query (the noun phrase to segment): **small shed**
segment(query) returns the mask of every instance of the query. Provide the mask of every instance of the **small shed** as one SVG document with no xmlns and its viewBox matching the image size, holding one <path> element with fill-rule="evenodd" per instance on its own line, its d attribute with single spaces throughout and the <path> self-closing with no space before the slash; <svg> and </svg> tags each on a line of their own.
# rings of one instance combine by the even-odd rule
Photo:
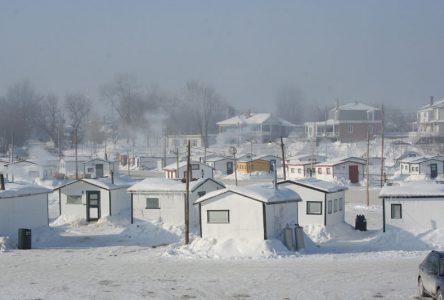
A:
<svg viewBox="0 0 444 300">
<path fill-rule="evenodd" d="M 208 165 L 201 162 L 195 161 L 190 161 L 191 169 L 191 179 L 208 178 L 213 178 L 213 174 L 214 168 Z M 165 178 L 172 179 L 177 179 L 177 163 L 172 163 L 164 168 Z M 179 162 L 179 178 L 183 179 L 186 178 L 187 162 Z"/>
<path fill-rule="evenodd" d="M 5 183 L 5 190 L 0 190 L 0 236 L 11 236 L 16 237 L 19 228 L 25 228 L 32 229 L 43 226 L 48 226 L 48 195 L 52 190 L 40 186 L 34 185 L 15 183 Z"/>
<path fill-rule="evenodd" d="M 164 157 L 145 155 L 140 155 L 136 157 L 136 165 L 142 170 L 147 170 L 162 169 L 164 166 L 169 165 L 175 162 L 176 162 L 176 157 L 168 156 Z"/>
<path fill-rule="evenodd" d="M 79 178 L 84 176 L 83 175 L 83 163 L 87 162 L 87 161 L 91 160 L 91 156 L 81 155 L 76 156 L 64 156 L 64 157 L 60 159 L 59 169 L 59 173 L 65 175 L 65 177 L 70 178 L 75 178 L 76 174 L 76 168 L 78 173 Z"/>
<path fill-rule="evenodd" d="M 299 162 L 291 162 L 286 164 L 286 170 L 287 178 L 292 179 L 299 179 L 309 177 L 313 177 L 315 174 L 315 165 L 319 162 L 307 161 L 301 161 Z"/>
<path fill-rule="evenodd" d="M 383 231 L 388 232 L 395 230 L 403 230 L 414 234 L 418 234 L 439 228 L 444 228 L 444 184 L 438 184 L 434 182 L 404 182 L 397 185 L 386 185 L 381 190 L 379 196 L 382 200 L 383 212 Z"/>
<path fill-rule="evenodd" d="M 82 163 L 84 178 L 98 178 L 111 177 L 111 172 L 115 173 L 116 169 L 115 167 L 116 163 L 114 161 L 110 161 L 98 158 L 96 158 Z"/>
<path fill-rule="evenodd" d="M 353 157 L 342 159 L 334 161 L 328 161 L 319 163 L 315 165 L 316 178 L 329 181 L 342 180 L 348 181 L 351 183 L 357 183 L 361 182 L 364 178 L 365 168 L 366 161 L 364 159 Z"/>
<path fill-rule="evenodd" d="M 408 176 L 413 175 L 422 175 L 428 178 L 433 179 L 437 178 L 440 175 L 444 174 L 444 164 L 442 156 L 427 157 L 429 156 L 422 156 L 420 157 L 408 157 L 400 161 L 400 174 Z"/>
<path fill-rule="evenodd" d="M 131 193 L 132 211 L 131 221 L 135 219 L 145 221 L 157 221 L 178 226 L 183 226 L 185 223 L 185 206 L 186 184 L 181 181 L 162 178 L 146 178 L 146 179 L 130 187 L 127 191 Z M 192 205 L 198 198 L 212 191 L 223 189 L 226 185 L 210 178 L 205 178 L 190 182 L 190 196 L 189 200 L 190 222 L 190 226 L 197 228 L 198 222 L 197 207 Z"/>
<path fill-rule="evenodd" d="M 297 193 L 285 187 L 281 187 L 277 189 L 272 185 L 252 185 L 243 187 L 231 187 L 210 193 L 198 199 L 195 203 L 199 210 L 201 233 L 201 237 L 205 238 L 224 239 L 241 239 L 252 240 L 283 239 L 283 230 L 288 224 L 293 225 L 298 223 L 298 202 L 302 201 Z"/>
<path fill-rule="evenodd" d="M 102 217 L 107 216 L 116 215 L 126 210 L 130 210 L 130 194 L 125 190 L 134 183 L 132 182 L 117 181 L 113 184 L 111 180 L 85 179 L 78 179 L 70 182 L 54 189 L 54 192 L 58 193 L 59 205 L 59 214 L 78 219 L 84 219 L 89 222 L 96 221 Z"/>
<path fill-rule="evenodd" d="M 32 181 L 37 178 L 43 178 L 43 170 L 42 166 L 34 162 L 27 160 L 21 160 L 19 161 L 15 161 L 11 163 L 8 163 L 5 165 L 6 177 L 9 181 L 21 180 L 28 181 Z"/>
<path fill-rule="evenodd" d="M 230 157 L 222 156 L 214 156 L 206 159 L 206 164 L 210 166 L 215 169 L 216 172 L 221 174 L 222 175 L 229 175 L 233 173 L 234 171 L 235 162 L 234 158 Z"/>
<path fill-rule="evenodd" d="M 280 186 L 286 187 L 293 190 L 299 194 L 302 200 L 299 206 L 298 215 L 299 225 L 310 225 L 315 224 L 327 226 L 343 223 L 345 222 L 345 193 L 347 187 L 330 182 L 321 180 L 314 178 L 307 178 L 294 181 L 288 180 L 277 183 Z"/>
</svg>

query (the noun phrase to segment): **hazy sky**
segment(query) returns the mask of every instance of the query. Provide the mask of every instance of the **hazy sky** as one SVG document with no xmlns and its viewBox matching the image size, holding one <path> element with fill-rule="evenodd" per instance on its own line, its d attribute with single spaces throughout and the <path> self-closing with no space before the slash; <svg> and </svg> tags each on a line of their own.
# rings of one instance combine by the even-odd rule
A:
<svg viewBox="0 0 444 300">
<path fill-rule="evenodd" d="M 98 94 L 99 86 L 111 80 L 117 72 L 134 73 L 145 85 L 156 85 L 179 95 L 187 80 L 195 79 L 207 82 L 215 87 L 220 94 L 237 108 L 268 111 L 274 111 L 274 99 L 281 86 L 297 87 L 309 101 L 332 104 L 337 97 L 342 103 L 358 100 L 369 103 L 402 104 L 401 108 L 414 109 L 427 103 L 430 95 L 444 98 L 444 1 L 332 1 L 88 1 L 0 1 L 0 96 L 12 83 L 25 78 L 30 79 L 41 93 L 54 92 L 63 97 L 68 92 L 84 92 L 95 98 Z"/>
</svg>

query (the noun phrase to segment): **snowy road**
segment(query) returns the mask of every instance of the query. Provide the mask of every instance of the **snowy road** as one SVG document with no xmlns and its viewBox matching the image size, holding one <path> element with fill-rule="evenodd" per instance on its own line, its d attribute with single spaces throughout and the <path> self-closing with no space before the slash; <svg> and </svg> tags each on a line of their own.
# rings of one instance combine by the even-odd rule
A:
<svg viewBox="0 0 444 300">
<path fill-rule="evenodd" d="M 308 255 L 278 259 L 240 260 L 196 259 L 164 256 L 165 248 L 151 248 L 114 246 L 83 249 L 36 249 L 28 251 L 14 250 L 0 254 L 0 299 L 176 299 L 367 299 L 415 299 L 416 291 L 416 272 L 418 264 L 427 252 L 377 252 L 357 254 Z"/>
</svg>

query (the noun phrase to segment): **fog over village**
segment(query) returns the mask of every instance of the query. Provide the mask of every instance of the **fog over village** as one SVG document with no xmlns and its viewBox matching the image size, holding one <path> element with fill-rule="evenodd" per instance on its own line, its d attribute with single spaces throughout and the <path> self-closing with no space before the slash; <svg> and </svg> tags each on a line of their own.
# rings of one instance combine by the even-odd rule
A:
<svg viewBox="0 0 444 300">
<path fill-rule="evenodd" d="M 0 299 L 410 299 L 443 298 L 441 283 L 444 277 L 444 156 L 444 26 L 444 3 L 437 1 L 237 1 L 0 1 L 0 266 Z"/>
</svg>

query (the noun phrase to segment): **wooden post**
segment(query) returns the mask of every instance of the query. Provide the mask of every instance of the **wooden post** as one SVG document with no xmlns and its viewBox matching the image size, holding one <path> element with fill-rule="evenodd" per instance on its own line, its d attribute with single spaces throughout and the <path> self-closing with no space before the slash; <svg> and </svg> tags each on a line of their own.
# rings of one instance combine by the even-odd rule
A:
<svg viewBox="0 0 444 300">
<path fill-rule="evenodd" d="M 284 145 L 282 135 L 281 137 L 281 143 L 282 159 L 283 175 L 283 179 L 286 180 L 286 169 L 285 154 Z"/>
<path fill-rule="evenodd" d="M 186 181 L 186 185 L 185 204 L 185 244 L 189 244 L 189 192 L 190 172 L 190 142 L 188 139 L 187 152 L 187 160 Z"/>
<path fill-rule="evenodd" d="M 176 179 L 180 178 L 179 177 L 179 152 L 177 147 L 176 149 Z"/>
<path fill-rule="evenodd" d="M 234 158 L 234 163 L 235 179 L 235 183 L 236 187 L 238 185 L 237 174 L 237 166 L 236 153 L 233 154 Z"/>
<path fill-rule="evenodd" d="M 381 108 L 382 114 L 382 118 L 381 122 L 382 128 L 381 139 L 382 137 L 381 144 L 381 171 L 380 177 L 381 175 L 380 182 L 380 186 L 383 187 L 384 183 L 384 116 L 384 105 L 382 105 L 382 110 Z"/>
</svg>

